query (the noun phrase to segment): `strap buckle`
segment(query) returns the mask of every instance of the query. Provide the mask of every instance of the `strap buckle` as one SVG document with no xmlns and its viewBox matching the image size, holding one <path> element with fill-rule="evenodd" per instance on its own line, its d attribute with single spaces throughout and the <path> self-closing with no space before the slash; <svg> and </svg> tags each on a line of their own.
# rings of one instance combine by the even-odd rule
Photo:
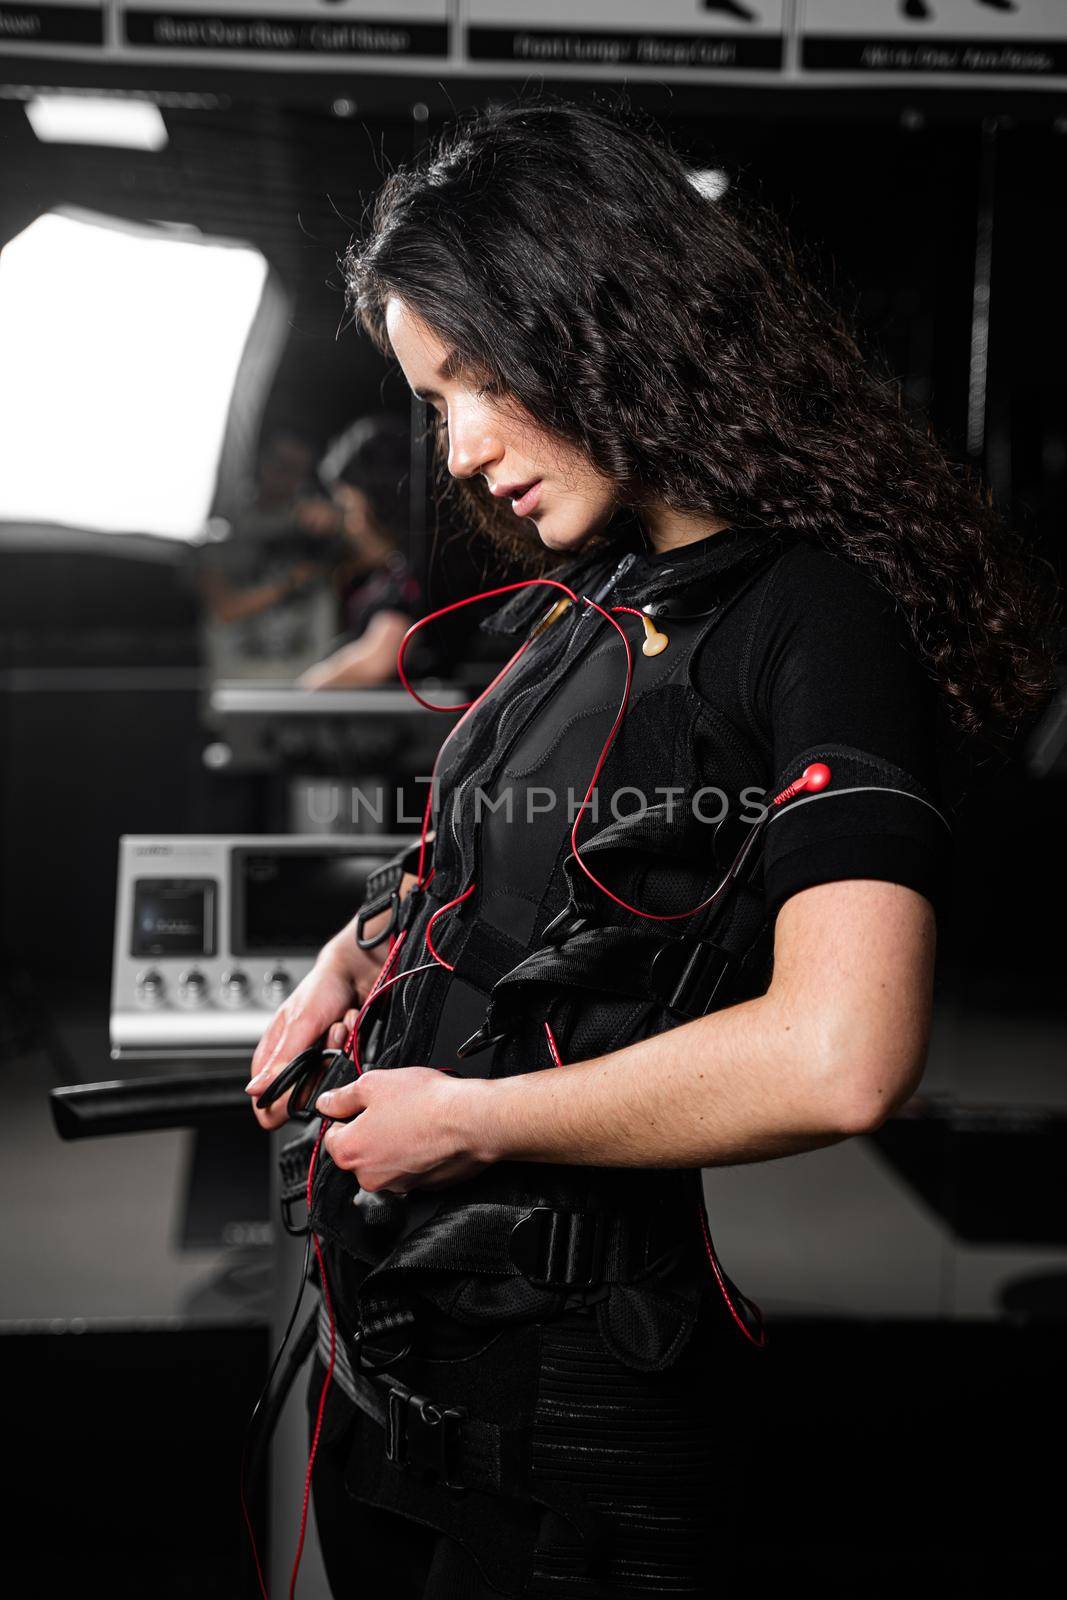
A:
<svg viewBox="0 0 1067 1600">
<path fill-rule="evenodd" d="M 606 1253 L 608 1220 L 605 1213 L 568 1211 L 536 1206 L 510 1230 L 507 1251 L 510 1261 L 531 1284 L 540 1287 L 592 1287 L 602 1280 Z"/>
<path fill-rule="evenodd" d="M 732 958 L 729 952 L 711 941 L 698 941 L 692 944 L 681 941 L 670 941 L 662 946 L 653 957 L 650 968 L 650 984 L 654 994 L 671 1010 L 688 1017 L 696 1017 L 707 1013 L 730 967 Z"/>
<path fill-rule="evenodd" d="M 397 930 L 401 908 L 400 891 L 405 873 L 417 873 L 419 860 L 424 851 L 421 841 L 417 838 L 407 845 L 396 855 L 371 872 L 366 879 L 364 901 L 357 913 L 355 921 L 355 942 L 362 951 L 375 948 Z M 371 939 L 364 939 L 363 932 L 366 922 L 389 907 L 391 911 L 387 925 Z M 428 835 L 428 844 L 434 835 Z"/>
<path fill-rule="evenodd" d="M 510 1035 L 510 1029 L 491 1031 L 486 1019 L 473 1034 L 456 1048 L 455 1054 L 458 1059 L 466 1059 L 507 1039 Z"/>
<path fill-rule="evenodd" d="M 401 1470 L 416 1467 L 431 1471 L 450 1489 L 466 1488 L 459 1474 L 459 1461 L 462 1419 L 468 1415 L 466 1407 L 440 1407 L 424 1396 L 393 1387 L 388 1396 L 386 1440 L 386 1458 Z"/>
<path fill-rule="evenodd" d="M 356 914 L 355 925 L 355 942 L 361 950 L 374 949 L 395 931 L 400 908 L 399 888 L 401 879 L 398 867 L 396 884 L 383 889 L 364 901 Z M 385 926 L 370 939 L 363 938 L 366 922 L 388 908 L 391 914 Z"/>
<path fill-rule="evenodd" d="M 577 911 L 572 902 L 553 918 L 545 928 L 542 935 L 543 941 L 551 944 L 562 943 L 577 933 L 584 931 L 590 924 L 590 919 Z"/>
</svg>

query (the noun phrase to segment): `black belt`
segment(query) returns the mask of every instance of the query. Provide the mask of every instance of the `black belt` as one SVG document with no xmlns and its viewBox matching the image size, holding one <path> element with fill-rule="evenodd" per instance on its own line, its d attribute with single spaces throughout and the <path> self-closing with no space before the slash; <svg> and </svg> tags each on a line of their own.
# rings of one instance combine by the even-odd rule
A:
<svg viewBox="0 0 1067 1600">
<path fill-rule="evenodd" d="M 528 1428 L 490 1423 L 471 1416 L 467 1407 L 444 1405 L 412 1389 L 384 1371 L 366 1372 L 361 1363 L 364 1335 L 349 1326 L 342 1312 L 332 1305 L 337 1334 L 355 1355 L 350 1364 L 351 1379 L 359 1394 L 358 1406 L 385 1431 L 385 1457 L 401 1470 L 425 1471 L 456 1494 L 474 1488 L 497 1494 L 518 1494 L 525 1488 L 528 1451 Z"/>
</svg>

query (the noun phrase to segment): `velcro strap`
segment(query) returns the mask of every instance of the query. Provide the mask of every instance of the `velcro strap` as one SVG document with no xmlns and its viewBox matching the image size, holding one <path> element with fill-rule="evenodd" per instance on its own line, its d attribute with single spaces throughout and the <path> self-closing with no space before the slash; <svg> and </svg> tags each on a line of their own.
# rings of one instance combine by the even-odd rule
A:
<svg viewBox="0 0 1067 1600">
<path fill-rule="evenodd" d="M 481 920 L 471 923 L 468 936 L 454 963 L 454 974 L 487 996 L 499 979 L 522 959 L 525 947 L 509 936 Z"/>
</svg>

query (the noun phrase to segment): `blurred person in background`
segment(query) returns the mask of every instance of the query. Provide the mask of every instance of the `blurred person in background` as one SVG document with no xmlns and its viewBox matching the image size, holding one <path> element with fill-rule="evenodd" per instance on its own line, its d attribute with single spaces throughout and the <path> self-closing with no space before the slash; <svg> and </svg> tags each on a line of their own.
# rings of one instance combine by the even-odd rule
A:
<svg viewBox="0 0 1067 1600">
<path fill-rule="evenodd" d="M 298 525 L 308 533 L 328 540 L 340 557 L 332 576 L 341 616 L 343 634 L 323 659 L 300 675 L 298 683 L 305 688 L 358 687 L 385 683 L 396 677 L 396 658 L 402 637 L 422 611 L 421 589 L 398 544 L 409 517 L 410 431 L 402 421 L 384 416 L 364 416 L 353 423 L 331 443 L 319 467 L 319 476 L 331 498 L 304 502 L 296 510 Z"/>
<path fill-rule="evenodd" d="M 233 522 L 228 540 L 199 552 L 198 585 L 206 611 L 205 648 L 212 680 L 231 678 L 280 679 L 308 688 L 353 687 L 381 684 L 395 678 L 398 644 L 422 607 L 419 586 L 399 546 L 409 517 L 410 432 L 401 418 L 370 415 L 357 419 L 330 444 L 316 475 L 311 444 L 295 434 L 280 431 L 268 438 L 258 465 L 255 497 Z"/>
<path fill-rule="evenodd" d="M 255 484 L 247 504 L 234 516 L 226 540 L 199 548 L 195 556 L 194 580 L 204 609 L 203 638 L 205 661 L 212 681 L 240 678 L 291 680 L 322 654 L 336 630 L 336 601 L 329 575 L 337 556 L 300 525 L 298 507 L 319 504 L 320 494 L 314 471 L 315 450 L 310 440 L 290 430 L 277 430 L 266 437 L 257 462 Z"/>
</svg>

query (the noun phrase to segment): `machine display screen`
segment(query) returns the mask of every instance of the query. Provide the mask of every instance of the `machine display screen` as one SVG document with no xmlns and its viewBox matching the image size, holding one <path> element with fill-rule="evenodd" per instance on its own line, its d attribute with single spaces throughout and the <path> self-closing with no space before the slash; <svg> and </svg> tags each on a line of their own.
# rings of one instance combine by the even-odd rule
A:
<svg viewBox="0 0 1067 1600">
<path fill-rule="evenodd" d="M 232 945 L 235 955 L 313 955 L 354 916 L 364 898 L 366 879 L 382 862 L 384 857 L 309 850 L 261 852 L 239 849 L 233 853 L 233 911 Z"/>
<path fill-rule="evenodd" d="M 210 879 L 170 878 L 144 878 L 135 881 L 131 945 L 131 954 L 136 957 L 192 956 L 207 957 L 215 954 L 215 914 L 216 884 Z"/>
</svg>

